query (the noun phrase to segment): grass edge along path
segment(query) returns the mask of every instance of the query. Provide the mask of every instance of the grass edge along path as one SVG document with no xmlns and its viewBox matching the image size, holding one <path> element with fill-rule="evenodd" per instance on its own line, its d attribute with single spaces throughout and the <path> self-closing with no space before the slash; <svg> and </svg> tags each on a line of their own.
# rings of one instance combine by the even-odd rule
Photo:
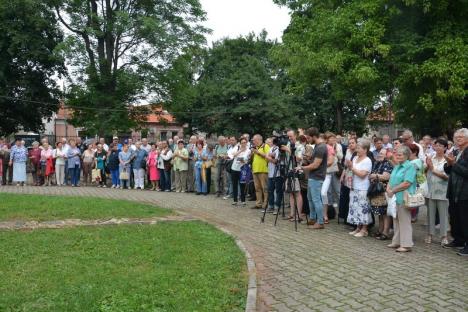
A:
<svg viewBox="0 0 468 312">
<path fill-rule="evenodd" d="M 63 196 L 47 195 L 12 194 L 6 193 L 1 193 L 0 198 L 0 221 L 45 221 L 73 219 L 93 220 L 107 218 L 140 218 L 161 217 L 175 214 L 172 210 L 158 207 L 149 204 L 125 200 L 107 199 L 96 197 Z"/>
</svg>

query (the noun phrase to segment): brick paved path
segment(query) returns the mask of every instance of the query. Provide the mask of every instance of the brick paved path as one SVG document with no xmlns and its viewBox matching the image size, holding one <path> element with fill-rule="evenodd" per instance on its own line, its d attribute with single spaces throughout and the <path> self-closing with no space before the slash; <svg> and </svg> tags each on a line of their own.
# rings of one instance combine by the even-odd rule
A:
<svg viewBox="0 0 468 312">
<path fill-rule="evenodd" d="M 287 221 L 280 221 L 276 227 L 272 226 L 273 218 L 269 215 L 265 224 L 260 224 L 260 212 L 242 207 L 232 207 L 229 202 L 212 197 L 198 196 L 190 194 L 166 193 L 89 188 L 27 187 L 0 187 L 0 192 L 69 195 L 82 196 L 97 196 L 107 198 L 135 200 L 184 211 L 194 216 L 222 226 L 240 238 L 255 259 L 257 267 L 259 290 L 257 306 L 259 311 L 441 311 L 468 311 L 468 260 L 456 255 L 454 251 L 441 248 L 437 243 L 426 247 L 424 240 L 424 219 L 415 225 L 415 247 L 412 253 L 400 254 L 385 247 L 388 242 L 381 242 L 371 238 L 354 238 L 346 233 L 350 230 L 334 221 L 324 231 L 313 231 L 300 224 L 298 232 L 294 231 L 293 224 Z"/>
</svg>

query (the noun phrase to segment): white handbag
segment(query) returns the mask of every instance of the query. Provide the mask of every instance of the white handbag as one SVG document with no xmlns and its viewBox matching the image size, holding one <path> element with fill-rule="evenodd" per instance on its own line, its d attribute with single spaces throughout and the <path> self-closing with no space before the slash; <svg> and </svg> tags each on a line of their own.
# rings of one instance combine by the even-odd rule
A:
<svg viewBox="0 0 468 312">
<path fill-rule="evenodd" d="M 425 199 L 424 195 L 420 192 L 415 192 L 415 194 L 409 194 L 409 192 L 405 191 L 404 194 L 404 204 L 406 208 L 416 208 L 425 205 Z"/>
</svg>

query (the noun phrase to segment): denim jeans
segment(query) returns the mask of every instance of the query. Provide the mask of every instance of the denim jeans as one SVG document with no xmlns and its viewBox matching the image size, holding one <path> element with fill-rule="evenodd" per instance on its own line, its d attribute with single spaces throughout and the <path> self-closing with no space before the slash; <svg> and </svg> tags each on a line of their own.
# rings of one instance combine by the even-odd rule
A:
<svg viewBox="0 0 468 312">
<path fill-rule="evenodd" d="M 320 224 L 324 224 L 323 211 L 323 207 L 321 195 L 321 191 L 323 183 L 323 180 L 308 179 L 308 191 L 307 195 L 309 204 L 310 214 L 310 219 L 315 220 Z"/>
<path fill-rule="evenodd" d="M 268 207 L 271 208 L 280 208 L 282 203 L 284 194 L 283 185 L 283 178 L 281 177 L 278 177 L 274 178 L 268 178 Z M 275 196 L 275 192 L 276 194 L 276 199 Z"/>
<path fill-rule="evenodd" d="M 79 178 L 80 166 L 76 164 L 74 168 L 69 168 L 68 171 L 71 178 L 71 185 L 77 186 L 79 182 Z"/>
<path fill-rule="evenodd" d="M 194 168 L 195 178 L 195 189 L 197 193 L 207 193 L 207 183 L 202 181 L 202 168 L 198 168 L 196 167 Z"/>
<path fill-rule="evenodd" d="M 112 181 L 112 185 L 118 186 L 120 185 L 119 172 L 119 168 L 111 170 L 110 169 Z"/>
<path fill-rule="evenodd" d="M 164 174 L 165 186 L 164 190 L 167 191 L 171 191 L 171 170 L 165 171 L 167 170 L 164 170 Z"/>
</svg>

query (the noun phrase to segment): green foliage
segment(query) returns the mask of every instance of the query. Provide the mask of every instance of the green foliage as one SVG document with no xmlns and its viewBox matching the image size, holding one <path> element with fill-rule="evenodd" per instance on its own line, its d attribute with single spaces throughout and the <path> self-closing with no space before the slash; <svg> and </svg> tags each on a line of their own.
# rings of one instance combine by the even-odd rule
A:
<svg viewBox="0 0 468 312">
<path fill-rule="evenodd" d="M 114 217 L 119 218 L 143 218 L 164 216 L 170 214 L 170 210 L 165 209 L 146 204 L 137 203 L 123 200 L 116 200 L 96 198 L 83 198 L 67 196 L 52 196 L 32 195 L 2 194 L 2 204 L 0 207 L 0 220 L 20 220 L 24 221 L 29 220 L 39 221 L 73 219 L 84 219 L 91 220 Z"/>
<path fill-rule="evenodd" d="M 51 116 L 58 108 L 59 91 L 53 78 L 53 74 L 64 74 L 63 59 L 54 52 L 58 44 L 62 39 L 62 33 L 57 24 L 53 13 L 42 1 L 34 0 L 0 0 L 0 124 L 0 135 L 8 135 L 22 129 L 26 131 L 38 131 L 42 129 L 42 118 Z"/>
<path fill-rule="evenodd" d="M 359 1 L 311 1 L 277 1 L 290 6 L 293 11 L 291 21 L 283 37 L 283 43 L 271 52 L 275 58 L 286 70 L 291 80 L 290 89 L 292 93 L 304 98 L 304 104 L 309 106 L 309 114 L 306 118 L 313 122 L 318 122 L 322 128 L 340 132 L 347 126 L 353 126 L 363 121 L 363 116 L 376 101 L 380 74 L 373 61 L 379 57 L 386 57 L 390 48 L 382 42 L 385 32 L 385 19 L 382 14 L 384 1 L 367 0 Z"/>
<path fill-rule="evenodd" d="M 286 5 L 292 10 L 292 20 L 283 37 L 283 44 L 273 50 L 273 55 L 286 70 L 290 80 L 290 92 L 306 99 L 311 89 L 314 96 L 304 102 L 310 105 L 312 116 L 307 119 L 320 123 L 329 123 L 326 129 L 340 130 L 361 121 L 367 112 L 382 105 L 388 105 L 396 114 L 397 122 L 411 128 L 420 133 L 425 132 L 438 135 L 468 123 L 467 83 L 468 75 L 468 4 L 466 0 L 443 1 L 433 0 L 382 0 L 334 1 L 298 0 L 275 0 L 277 4 Z"/>
<path fill-rule="evenodd" d="M 198 45 L 204 41 L 203 35 L 206 31 L 199 23 L 205 19 L 205 15 L 198 0 L 163 1 L 131 0 L 112 0 L 107 1 L 87 0 L 72 1 L 50 0 L 56 8 L 56 12 L 62 24 L 67 28 L 69 35 L 62 45 L 62 51 L 67 57 L 70 65 L 75 66 L 68 95 L 68 104 L 74 109 L 73 124 L 85 127 L 88 133 L 101 135 L 127 131 L 138 126 L 148 112 L 147 107 L 132 106 L 148 94 L 162 94 L 161 78 L 171 62 L 185 49 Z"/>
<path fill-rule="evenodd" d="M 454 128 L 468 125 L 468 101 L 467 97 L 468 81 L 468 28 L 468 2 L 463 0 L 445 1 L 427 1 L 394 1 L 395 14 L 388 28 L 387 40 L 393 48 L 389 62 L 384 69 L 396 67 L 397 73 L 394 83 L 399 92 L 395 102 L 395 109 L 399 123 L 412 126 L 419 133 L 428 133 L 435 135 L 453 131 Z"/>
<path fill-rule="evenodd" d="M 197 50 L 178 59 L 171 71 L 168 80 L 170 99 L 169 103 L 171 109 L 179 120 L 190 123 L 193 128 L 210 133 L 227 134 L 238 134 L 244 132 L 269 134 L 275 129 L 280 129 L 297 124 L 298 116 L 298 108 L 292 105 L 292 99 L 284 93 L 284 81 L 280 70 L 272 61 L 269 55 L 269 51 L 276 43 L 266 39 L 265 32 L 256 37 L 252 34 L 248 36 L 234 39 L 225 39 L 213 44 L 212 48 L 205 50 Z"/>
<path fill-rule="evenodd" d="M 244 311 L 247 285 L 245 258 L 232 238 L 209 225 L 198 222 L 168 222 L 150 226 L 129 225 L 98 227 L 86 227 L 55 230 L 37 230 L 29 232 L 10 231 L 0 234 L 2 253 L 0 260 L 0 270 L 2 277 L 0 288 L 0 311 L 78 311 Z"/>
</svg>

